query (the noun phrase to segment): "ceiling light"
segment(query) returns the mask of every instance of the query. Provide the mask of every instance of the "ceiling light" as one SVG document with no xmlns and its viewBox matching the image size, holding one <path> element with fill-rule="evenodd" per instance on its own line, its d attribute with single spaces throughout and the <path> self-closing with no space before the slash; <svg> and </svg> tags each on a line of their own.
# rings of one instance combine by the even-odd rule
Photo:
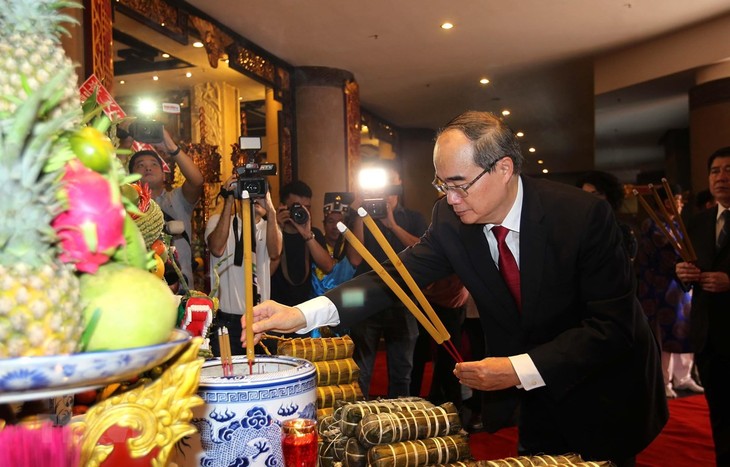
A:
<svg viewBox="0 0 730 467">
<path fill-rule="evenodd" d="M 192 77 L 192 73 L 191 72 L 187 72 L 185 76 L 188 78 Z"/>
<path fill-rule="evenodd" d="M 449 30 L 453 28 L 454 26 L 452 23 L 448 22 L 444 22 L 441 26 L 441 28 L 445 30 Z"/>
<path fill-rule="evenodd" d="M 151 78 L 155 81 L 158 81 L 159 79 L 160 78 L 156 75 Z"/>
<path fill-rule="evenodd" d="M 243 100 L 243 97 L 241 96 L 239 96 L 238 100 L 241 101 Z"/>
<path fill-rule="evenodd" d="M 479 84 L 485 85 L 489 83 L 490 81 L 486 78 L 481 78 L 479 82 L 481 83 Z"/>
<path fill-rule="evenodd" d="M 163 53 L 162 56 L 164 58 L 170 58 L 170 54 L 168 53 Z"/>
<path fill-rule="evenodd" d="M 163 21 L 161 24 L 162 27 L 165 27 L 165 23 Z"/>
<path fill-rule="evenodd" d="M 121 80 L 120 79 L 119 84 L 126 84 L 126 81 L 125 80 Z"/>
<path fill-rule="evenodd" d="M 527 150 L 531 153 L 535 153 L 536 151 L 537 150 L 533 147 L 531 147 Z"/>
<path fill-rule="evenodd" d="M 516 137 L 520 138 L 524 136 L 524 133 L 522 131 L 518 131 L 516 134 Z"/>
<path fill-rule="evenodd" d="M 202 42 L 198 41 L 195 42 L 191 45 L 196 48 L 200 48 L 204 47 L 204 44 Z"/>
<path fill-rule="evenodd" d="M 536 161 L 538 162 L 536 163 L 540 164 L 544 164 L 544 161 L 541 159 Z"/>
<path fill-rule="evenodd" d="M 544 168 L 543 170 L 542 168 L 542 173 L 546 174 L 550 171 L 546 168 Z"/>
<path fill-rule="evenodd" d="M 509 110 L 505 109 L 506 110 L 502 110 L 501 114 L 504 116 L 508 116 L 512 113 Z"/>
</svg>

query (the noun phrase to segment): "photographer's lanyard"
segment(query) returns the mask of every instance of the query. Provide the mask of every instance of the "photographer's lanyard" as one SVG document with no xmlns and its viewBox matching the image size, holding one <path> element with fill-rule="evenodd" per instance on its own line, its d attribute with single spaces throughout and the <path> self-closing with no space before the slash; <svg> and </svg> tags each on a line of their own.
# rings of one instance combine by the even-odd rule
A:
<svg viewBox="0 0 730 467">
<path fill-rule="evenodd" d="M 243 262 L 243 249 L 242 226 L 240 230 L 238 226 L 239 210 L 241 219 L 243 216 L 243 203 L 234 200 L 235 206 L 241 206 L 234 210 L 237 212 L 234 216 L 232 224 L 234 233 L 235 244 L 234 257 L 234 266 L 242 266 Z M 254 253 L 256 250 L 256 244 L 255 237 L 256 233 L 255 229 L 255 225 L 252 221 L 251 231 L 251 248 Z M 253 215 L 253 203 L 250 203 L 250 207 Z"/>
</svg>

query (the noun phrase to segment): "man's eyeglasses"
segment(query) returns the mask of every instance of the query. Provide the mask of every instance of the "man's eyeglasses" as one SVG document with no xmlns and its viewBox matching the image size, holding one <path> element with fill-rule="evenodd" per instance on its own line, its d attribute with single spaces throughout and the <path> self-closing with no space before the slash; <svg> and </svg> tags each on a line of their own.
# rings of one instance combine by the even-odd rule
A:
<svg viewBox="0 0 730 467">
<path fill-rule="evenodd" d="M 450 190 L 460 198 L 466 198 L 468 195 L 468 189 L 476 183 L 479 179 L 492 170 L 498 161 L 502 159 L 501 157 L 500 159 L 496 160 L 482 171 L 482 172 L 469 182 L 461 185 L 449 185 L 447 184 L 436 176 L 432 182 L 433 186 L 440 194 L 447 195 Z"/>
</svg>

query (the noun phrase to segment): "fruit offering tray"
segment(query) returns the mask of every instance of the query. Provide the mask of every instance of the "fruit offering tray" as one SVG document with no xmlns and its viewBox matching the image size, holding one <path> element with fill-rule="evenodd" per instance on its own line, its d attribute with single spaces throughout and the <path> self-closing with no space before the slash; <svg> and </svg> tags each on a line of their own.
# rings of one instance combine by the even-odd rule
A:
<svg viewBox="0 0 730 467">
<path fill-rule="evenodd" d="M 111 383 L 131 378 L 168 360 L 180 351 L 193 338 L 187 331 L 175 329 L 166 343 L 148 346 L 110 351 L 100 351 L 67 355 L 0 359 L 0 403 L 11 403 L 71 394 L 104 386 Z"/>
</svg>

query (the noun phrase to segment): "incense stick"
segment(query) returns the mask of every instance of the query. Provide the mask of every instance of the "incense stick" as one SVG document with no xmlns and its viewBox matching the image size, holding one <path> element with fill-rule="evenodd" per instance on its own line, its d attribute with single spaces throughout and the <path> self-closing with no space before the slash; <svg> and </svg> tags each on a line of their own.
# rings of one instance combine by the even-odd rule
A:
<svg viewBox="0 0 730 467">
<path fill-rule="evenodd" d="M 218 339 L 220 352 L 221 366 L 222 371 L 224 377 L 232 376 L 232 369 L 230 343 L 228 329 L 224 326 L 218 329 Z"/>
<path fill-rule="evenodd" d="M 685 262 L 690 262 L 687 253 L 683 247 L 670 233 L 659 218 L 654 210 L 639 193 L 638 191 L 634 189 L 633 193 L 638 199 L 644 209 L 675 250 L 682 258 Z"/>
<path fill-rule="evenodd" d="M 412 277 L 401 261 L 397 254 L 372 218 L 365 209 L 359 208 L 358 213 L 376 240 L 407 285 L 421 306 L 426 312 L 432 322 L 443 338 L 445 340 L 450 340 L 450 335 L 421 290 L 417 285 Z"/>
<path fill-rule="evenodd" d="M 253 374 L 253 366 L 255 358 L 255 349 L 253 327 L 253 267 L 251 251 L 252 239 L 251 231 L 252 227 L 251 210 L 251 202 L 248 191 L 244 190 L 242 194 L 243 214 L 243 221 L 244 259 L 243 263 L 244 269 L 245 297 L 246 342 L 246 352 L 249 369 L 249 374 Z"/>
<path fill-rule="evenodd" d="M 413 301 L 394 280 L 376 259 L 372 255 L 356 237 L 342 222 L 338 222 L 337 226 L 340 231 L 362 257 L 381 278 L 386 284 L 390 288 L 439 345 L 445 340 L 432 324 L 418 308 Z"/>
<path fill-rule="evenodd" d="M 688 262 L 693 262 L 697 260 L 697 256 L 690 238 L 688 234 L 682 218 L 676 205 L 673 193 L 666 178 L 662 178 L 662 183 L 666 193 L 671 201 L 671 205 L 683 236 L 684 242 L 687 248 L 689 260 Z"/>
</svg>

